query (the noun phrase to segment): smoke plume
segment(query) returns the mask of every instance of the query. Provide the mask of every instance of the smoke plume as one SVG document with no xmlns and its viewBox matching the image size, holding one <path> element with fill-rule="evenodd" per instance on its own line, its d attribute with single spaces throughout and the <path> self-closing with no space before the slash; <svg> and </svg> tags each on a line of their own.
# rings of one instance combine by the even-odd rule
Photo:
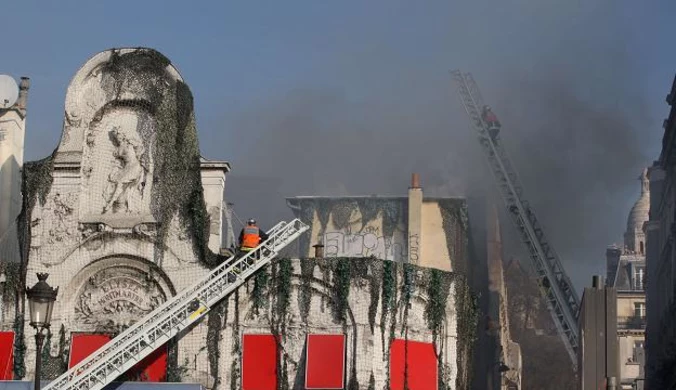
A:
<svg viewBox="0 0 676 390">
<path fill-rule="evenodd" d="M 282 197 L 301 195 L 404 195 L 412 172 L 420 172 L 426 196 L 472 196 L 474 191 L 496 188 L 455 92 L 448 70 L 459 66 L 474 73 L 485 98 L 504 124 L 502 137 L 523 182 L 527 196 L 578 289 L 588 284 L 591 273 L 605 273 L 605 246 L 621 240 L 629 210 L 639 191 L 638 175 L 651 159 L 645 151 L 658 140 L 644 140 L 639 134 L 647 116 L 633 76 L 633 63 L 623 47 L 630 34 L 624 27 L 625 22 L 607 0 L 586 5 L 553 3 L 542 7 L 515 0 L 495 7 L 480 2 L 465 6 L 467 22 L 458 21 L 466 30 L 449 23 L 448 38 L 433 41 L 439 52 L 449 52 L 428 60 L 377 43 L 360 41 L 360 50 L 345 49 L 342 64 L 352 64 L 343 76 L 346 86 L 304 85 L 249 106 L 230 121 L 229 126 L 236 128 L 239 140 L 227 192 L 238 213 L 272 221 L 289 216 Z M 506 255 L 526 260 L 526 255 L 509 220 L 502 218 Z M 482 20 L 481 24 L 464 25 L 472 20 Z"/>
</svg>

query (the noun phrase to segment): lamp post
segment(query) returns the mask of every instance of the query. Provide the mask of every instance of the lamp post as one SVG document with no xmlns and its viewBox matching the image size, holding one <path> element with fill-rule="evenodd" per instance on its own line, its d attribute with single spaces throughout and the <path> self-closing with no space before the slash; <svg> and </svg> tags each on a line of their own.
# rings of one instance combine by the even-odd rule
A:
<svg viewBox="0 0 676 390">
<path fill-rule="evenodd" d="M 34 390 L 40 390 L 40 382 L 41 354 L 42 347 L 45 336 L 44 331 L 49 329 L 50 325 L 53 307 L 58 291 L 58 287 L 54 289 L 45 282 L 49 275 L 48 273 L 37 273 L 38 281 L 32 288 L 26 288 L 26 293 L 29 301 L 30 321 L 30 325 L 36 329 L 36 361 L 34 385 Z"/>
</svg>

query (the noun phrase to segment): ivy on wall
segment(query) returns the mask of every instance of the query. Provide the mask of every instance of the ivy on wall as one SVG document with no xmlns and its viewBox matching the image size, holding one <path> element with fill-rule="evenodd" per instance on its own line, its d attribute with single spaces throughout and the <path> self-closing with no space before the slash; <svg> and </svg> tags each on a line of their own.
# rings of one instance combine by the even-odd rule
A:
<svg viewBox="0 0 676 390">
<path fill-rule="evenodd" d="M 44 205 L 46 201 L 53 182 L 53 169 L 55 150 L 50 156 L 44 159 L 25 163 L 22 172 L 22 209 L 17 220 L 17 226 L 20 255 L 18 266 L 7 264 L 8 288 L 15 305 L 15 317 L 13 328 L 15 335 L 14 358 L 14 376 L 18 379 L 24 378 L 26 373 L 25 360 L 26 347 L 24 330 L 25 284 L 27 273 L 28 260 L 31 244 L 33 223 L 31 219 L 33 210 L 36 204 Z"/>
<path fill-rule="evenodd" d="M 185 358 L 183 364 L 179 365 L 178 362 L 178 343 L 176 339 L 171 339 L 167 344 L 167 358 L 166 381 L 169 382 L 182 382 L 186 377 L 189 371 L 189 361 L 187 355 Z"/>
<path fill-rule="evenodd" d="M 469 388 L 471 381 L 471 364 L 473 360 L 473 345 L 476 339 L 479 316 L 478 309 L 478 304 L 476 296 L 472 294 L 469 287 L 462 277 L 456 276 L 455 292 L 458 341 L 457 350 L 457 357 L 458 375 L 456 379 L 456 388 L 461 389 Z"/>
<path fill-rule="evenodd" d="M 173 81 L 173 76 L 169 75 L 167 68 L 172 62 L 156 50 L 140 48 L 124 54 L 114 50 L 110 59 L 102 68 L 103 81 L 110 103 L 99 112 L 95 121 L 100 120 L 106 111 L 121 105 L 140 107 L 156 117 L 158 131 L 154 134 L 156 144 L 151 147 L 154 162 L 151 199 L 151 210 L 159 225 L 155 263 L 161 264 L 171 219 L 178 215 L 181 226 L 189 230 L 196 255 L 202 264 L 208 267 L 216 266 L 221 259 L 219 255 L 210 251 L 208 247 L 209 218 L 203 196 L 200 172 L 200 155 L 193 106 L 193 97 L 187 85 L 179 80 Z M 136 92 L 134 96 L 144 96 L 145 102 L 128 102 L 119 99 L 127 91 Z"/>
<path fill-rule="evenodd" d="M 48 332 L 45 338 L 42 351 L 41 350 L 42 357 L 41 378 L 45 380 L 52 380 L 56 378 L 67 370 L 69 346 L 66 340 L 65 329 L 64 325 L 62 324 L 59 331 L 58 351 L 56 356 L 52 356 L 50 351 L 52 350 L 52 333 Z"/>
<path fill-rule="evenodd" d="M 424 312 L 427 327 L 432 331 L 435 343 L 442 342 L 448 308 L 448 298 L 451 293 L 456 294 L 455 309 L 450 311 L 457 313 L 459 353 L 457 363 L 459 372 L 456 384 L 463 389 L 469 382 L 468 370 L 471 364 L 471 349 L 474 339 L 477 316 L 472 295 L 463 278 L 456 274 L 433 269 L 420 268 L 412 265 L 368 258 L 340 258 L 336 259 L 301 259 L 296 270 L 290 259 L 278 259 L 262 269 L 259 275 L 264 273 L 268 276 L 254 276 L 250 282 L 253 286 L 250 297 L 251 309 L 248 315 L 270 325 L 271 333 L 279 337 L 278 350 L 278 381 L 280 389 L 287 389 L 289 385 L 288 368 L 300 367 L 300 363 L 293 361 L 284 348 L 285 331 L 293 319 L 289 314 L 292 291 L 296 289 L 301 322 L 307 324 L 313 298 L 321 296 L 328 300 L 334 322 L 345 327 L 355 325 L 350 308 L 350 296 L 352 288 L 369 288 L 369 324 L 375 329 L 377 309 L 380 304 L 381 316 L 378 324 L 383 338 L 383 352 L 389 373 L 389 345 L 396 336 L 408 339 L 408 310 L 415 297 L 419 295 L 426 298 Z M 440 389 L 450 388 L 450 363 L 440 353 L 439 357 Z M 357 373 L 356 338 L 355 340 L 346 389 L 358 389 Z M 239 340 L 233 340 L 235 347 L 231 353 L 236 357 L 231 369 L 231 388 L 235 388 L 241 377 L 239 370 Z M 233 337 L 239 337 L 239 313 L 233 323 Z M 366 386 L 370 389 L 375 387 L 375 379 L 372 375 Z M 317 290 L 320 285 L 326 290 Z M 324 271 L 314 273 L 317 268 Z M 389 334 L 384 333 L 389 328 Z"/>
<path fill-rule="evenodd" d="M 240 336 L 240 324 L 239 301 L 239 291 L 236 290 L 233 297 L 234 303 L 234 313 L 232 329 L 232 335 L 233 347 L 231 352 L 234 357 L 231 367 L 230 378 L 230 386 L 231 390 L 236 390 L 240 388 L 241 371 L 240 370 L 241 343 Z"/>
</svg>

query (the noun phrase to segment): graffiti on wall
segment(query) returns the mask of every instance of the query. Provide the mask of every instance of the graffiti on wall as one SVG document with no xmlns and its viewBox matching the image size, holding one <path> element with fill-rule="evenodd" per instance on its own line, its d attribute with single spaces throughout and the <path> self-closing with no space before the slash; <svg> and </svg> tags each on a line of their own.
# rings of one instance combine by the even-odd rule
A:
<svg viewBox="0 0 676 390">
<path fill-rule="evenodd" d="M 323 234 L 322 240 L 324 247 L 324 252 L 326 257 L 366 257 L 373 256 L 377 258 L 395 261 L 404 261 L 407 256 L 407 249 L 404 236 L 399 240 L 393 237 L 384 237 L 377 228 L 366 228 L 362 231 L 354 233 L 347 231 L 337 231 L 327 232 Z"/>
<path fill-rule="evenodd" d="M 409 254 L 411 263 L 416 264 L 418 263 L 420 256 L 420 250 L 419 235 L 417 234 L 411 234 L 409 237 L 409 244 L 410 252 Z"/>
</svg>

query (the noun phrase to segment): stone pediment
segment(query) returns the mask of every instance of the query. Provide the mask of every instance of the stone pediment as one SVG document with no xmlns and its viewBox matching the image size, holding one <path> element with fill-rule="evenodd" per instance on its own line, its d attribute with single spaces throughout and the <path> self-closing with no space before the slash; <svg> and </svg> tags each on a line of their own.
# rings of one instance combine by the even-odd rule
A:
<svg viewBox="0 0 676 390">
<path fill-rule="evenodd" d="M 182 258 L 212 258 L 214 253 L 208 252 L 210 217 L 205 204 L 201 170 L 229 170 L 229 164 L 219 161 L 203 161 L 200 156 L 194 116 L 192 94 L 176 69 L 167 58 L 155 50 L 143 48 L 110 49 L 95 55 L 83 65 L 73 78 L 67 90 L 63 131 L 58 148 L 46 165 L 52 164 L 54 182 L 46 206 L 36 213 L 36 228 L 32 245 L 61 245 L 42 251 L 49 260 L 42 261 L 52 264 L 72 252 L 73 248 L 103 233 L 140 235 L 159 239 L 157 249 L 169 242 L 178 247 L 170 250 L 183 253 Z M 50 240 L 42 240 L 38 229 L 47 230 Z M 220 221 L 220 214 L 212 212 L 212 219 Z"/>
</svg>

